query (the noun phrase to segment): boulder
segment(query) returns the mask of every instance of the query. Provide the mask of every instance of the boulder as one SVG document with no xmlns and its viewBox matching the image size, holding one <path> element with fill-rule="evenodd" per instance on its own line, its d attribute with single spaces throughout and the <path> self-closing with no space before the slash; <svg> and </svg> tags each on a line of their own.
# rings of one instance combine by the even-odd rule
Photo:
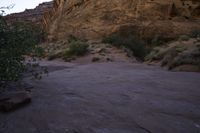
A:
<svg viewBox="0 0 200 133">
<path fill-rule="evenodd" d="M 7 92 L 0 95 L 0 111 L 3 112 L 9 112 L 14 110 L 27 104 L 31 102 L 31 96 L 29 92 L 23 91 L 18 91 L 14 92 Z"/>
</svg>

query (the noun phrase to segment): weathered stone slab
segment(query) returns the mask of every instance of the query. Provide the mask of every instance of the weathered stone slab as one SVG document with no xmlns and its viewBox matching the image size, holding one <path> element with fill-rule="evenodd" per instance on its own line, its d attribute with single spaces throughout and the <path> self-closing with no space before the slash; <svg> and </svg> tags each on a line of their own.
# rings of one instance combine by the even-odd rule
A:
<svg viewBox="0 0 200 133">
<path fill-rule="evenodd" d="M 31 96 L 29 92 L 23 91 L 18 91 L 16 92 L 10 92 L 4 93 L 0 95 L 0 111 L 3 112 L 7 112 L 12 111 L 27 104 L 31 102 Z"/>
</svg>

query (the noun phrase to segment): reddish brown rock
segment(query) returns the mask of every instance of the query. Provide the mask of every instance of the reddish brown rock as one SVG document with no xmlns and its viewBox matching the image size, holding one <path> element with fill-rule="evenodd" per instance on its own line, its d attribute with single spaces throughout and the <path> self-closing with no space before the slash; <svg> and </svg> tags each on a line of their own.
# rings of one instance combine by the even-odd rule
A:
<svg viewBox="0 0 200 133">
<path fill-rule="evenodd" d="M 46 28 L 49 34 L 49 40 L 60 40 L 64 39 L 71 34 L 77 37 L 85 39 L 100 39 L 120 29 L 125 26 L 129 27 L 128 30 L 134 30 L 143 37 L 151 37 L 156 34 L 166 36 L 170 38 L 175 37 L 181 34 L 185 34 L 190 32 L 195 29 L 200 28 L 200 16 L 199 11 L 200 1 L 196 0 L 100 0 L 96 1 L 90 0 L 54 0 L 54 8 L 50 12 L 46 13 L 43 20 Z"/>
<path fill-rule="evenodd" d="M 200 0 L 95 0 L 54 0 L 53 2 L 49 2 L 41 4 L 37 7 L 35 9 L 27 10 L 23 13 L 19 13 L 6 16 L 7 20 L 10 22 L 14 22 L 18 21 L 34 23 L 44 27 L 48 34 L 48 40 L 63 40 L 67 38 L 67 36 L 72 35 L 81 39 L 86 39 L 93 40 L 100 39 L 113 33 L 122 30 L 126 29 L 126 32 L 133 32 L 139 35 L 143 38 L 152 38 L 155 36 L 164 36 L 167 38 L 175 38 L 182 34 L 188 34 L 194 30 L 200 29 Z"/>
</svg>

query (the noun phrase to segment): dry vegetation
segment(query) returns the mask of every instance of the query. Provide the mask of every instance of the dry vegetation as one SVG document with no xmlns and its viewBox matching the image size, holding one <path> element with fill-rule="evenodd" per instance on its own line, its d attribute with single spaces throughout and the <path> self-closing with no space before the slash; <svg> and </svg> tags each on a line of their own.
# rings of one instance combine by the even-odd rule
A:
<svg viewBox="0 0 200 133">
<path fill-rule="evenodd" d="M 161 66 L 168 68 L 169 70 L 184 71 L 200 71 L 200 40 L 198 36 L 193 36 L 193 38 L 189 37 L 190 36 L 182 35 L 184 36 L 180 36 L 178 40 L 176 41 L 171 42 L 167 44 L 153 48 L 153 49 L 150 54 L 146 57 L 146 61 L 149 62 L 158 62 L 162 65 Z"/>
<path fill-rule="evenodd" d="M 67 39 L 62 41 L 49 43 L 45 43 L 40 46 L 42 46 L 44 50 L 45 48 L 44 54 L 46 58 L 47 56 L 48 60 L 52 60 L 55 59 L 60 58 L 66 61 L 70 61 L 76 59 L 78 57 L 85 55 L 88 51 L 88 49 L 89 45 L 84 41 L 79 40 L 73 37 L 71 37 Z"/>
</svg>

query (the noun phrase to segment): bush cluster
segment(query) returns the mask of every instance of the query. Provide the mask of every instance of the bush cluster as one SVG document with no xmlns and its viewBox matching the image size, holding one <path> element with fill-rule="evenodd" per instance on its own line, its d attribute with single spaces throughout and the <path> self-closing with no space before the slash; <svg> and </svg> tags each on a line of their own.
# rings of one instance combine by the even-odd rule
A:
<svg viewBox="0 0 200 133">
<path fill-rule="evenodd" d="M 86 43 L 81 41 L 71 41 L 69 45 L 69 47 L 67 51 L 65 53 L 65 57 L 77 56 L 81 56 L 87 53 L 88 51 L 88 47 L 90 46 Z"/>
<path fill-rule="evenodd" d="M 32 53 L 34 48 L 36 45 L 40 40 L 40 35 L 39 35 L 37 30 L 34 30 L 31 26 L 27 26 L 23 24 L 18 24 L 8 25 L 2 16 L 0 16 L 0 88 L 5 82 L 18 80 L 20 76 L 24 71 L 26 67 L 24 62 L 25 60 L 24 55 L 26 55 Z"/>
<path fill-rule="evenodd" d="M 102 42 L 104 43 L 108 43 L 113 45 L 117 47 L 124 47 L 129 49 L 134 53 L 132 54 L 141 60 L 144 60 L 144 57 L 147 55 L 148 51 L 148 50 L 144 42 L 142 41 L 137 37 L 130 35 L 125 37 L 123 36 L 117 35 L 119 34 L 115 34 L 113 35 L 112 35 L 103 39 Z"/>
</svg>

